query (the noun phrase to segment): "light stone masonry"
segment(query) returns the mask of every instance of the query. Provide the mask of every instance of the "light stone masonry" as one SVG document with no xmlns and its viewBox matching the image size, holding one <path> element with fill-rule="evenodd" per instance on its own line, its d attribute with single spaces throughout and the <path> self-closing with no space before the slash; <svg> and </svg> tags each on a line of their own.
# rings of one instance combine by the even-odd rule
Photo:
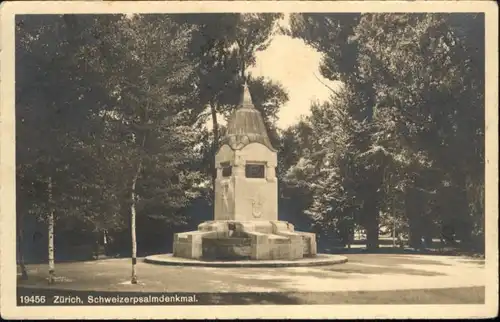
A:
<svg viewBox="0 0 500 322">
<path fill-rule="evenodd" d="M 248 88 L 245 84 L 241 103 L 231 117 L 227 126 L 228 130 L 215 157 L 216 171 L 214 213 L 214 220 L 200 224 L 197 231 L 177 233 L 174 238 L 173 256 L 192 259 L 233 260 L 243 259 L 260 260 L 292 260 L 315 256 L 317 248 L 315 234 L 295 231 L 292 224 L 278 220 L 278 190 L 276 174 L 277 160 L 277 152 L 271 145 L 261 114 L 253 105 Z"/>
</svg>

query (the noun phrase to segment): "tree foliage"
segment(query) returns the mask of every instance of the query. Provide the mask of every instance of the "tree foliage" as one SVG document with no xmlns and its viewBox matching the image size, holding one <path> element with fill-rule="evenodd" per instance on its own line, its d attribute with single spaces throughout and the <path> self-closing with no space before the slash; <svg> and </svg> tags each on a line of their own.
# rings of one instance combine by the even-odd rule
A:
<svg viewBox="0 0 500 322">
<path fill-rule="evenodd" d="M 99 233 L 129 231 L 132 205 L 137 213 L 137 225 L 156 225 L 169 229 L 168 234 L 192 221 L 187 210 L 199 198 L 207 195 L 207 160 L 213 161 L 214 150 L 205 148 L 214 142 L 204 127 L 204 110 L 207 105 L 214 104 L 216 112 L 227 116 L 240 98 L 242 67 L 253 65 L 256 51 L 263 49 L 270 40 L 279 15 L 249 15 L 208 15 L 33 15 L 16 17 L 16 113 L 18 216 L 21 229 L 26 215 L 46 219 L 52 206 L 55 206 L 56 236 L 65 236 L 64 231 L 85 231 Z M 286 91 L 279 83 L 261 77 L 248 79 L 256 106 L 263 113 L 266 124 L 278 141 L 275 125 L 278 109 L 288 98 Z M 246 62 L 242 63 L 237 41 L 244 45 Z M 53 182 L 52 189 L 48 189 L 49 178 Z M 149 230 L 141 226 L 140 232 Z"/>
<path fill-rule="evenodd" d="M 370 227 L 379 226 L 379 213 L 391 213 L 408 221 L 412 246 L 418 247 L 421 237 L 449 226 L 464 243 L 469 242 L 475 233 L 481 241 L 480 229 L 470 228 L 480 226 L 485 212 L 478 211 L 483 197 L 476 192 L 484 188 L 484 16 L 476 14 L 296 14 L 291 17 L 291 35 L 302 39 L 324 54 L 320 70 L 324 77 L 343 82 L 342 90 L 332 94 L 332 100 L 320 108 L 314 107 L 308 122 L 323 144 L 306 153 L 289 174 L 292 178 L 301 164 L 308 164 L 316 169 L 302 180 L 319 182 L 311 186 L 315 198 L 308 212 L 324 221 L 329 205 L 342 201 L 348 211 L 331 210 L 334 215 L 333 226 L 337 227 L 338 218 L 351 219 L 367 228 L 370 247 Z M 372 234 L 379 234 L 372 228 Z"/>
</svg>

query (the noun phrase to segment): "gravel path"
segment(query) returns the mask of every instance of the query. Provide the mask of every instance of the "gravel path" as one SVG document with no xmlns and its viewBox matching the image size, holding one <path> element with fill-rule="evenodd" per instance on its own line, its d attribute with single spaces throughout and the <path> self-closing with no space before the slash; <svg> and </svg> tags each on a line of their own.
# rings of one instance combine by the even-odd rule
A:
<svg viewBox="0 0 500 322">
<path fill-rule="evenodd" d="M 130 259 L 110 259 L 86 262 L 60 263 L 56 264 L 57 284 L 51 287 L 62 289 L 105 291 L 200 292 L 324 292 L 429 289 L 485 286 L 486 282 L 484 264 L 483 260 L 473 260 L 457 257 L 417 255 L 353 254 L 348 256 L 349 263 L 329 266 L 284 268 L 222 268 L 163 266 L 145 263 L 140 259 L 137 267 L 140 284 L 134 285 L 129 284 L 130 272 Z M 47 271 L 47 264 L 28 265 L 29 281 L 19 281 L 19 286 L 49 288 L 46 281 Z"/>
</svg>

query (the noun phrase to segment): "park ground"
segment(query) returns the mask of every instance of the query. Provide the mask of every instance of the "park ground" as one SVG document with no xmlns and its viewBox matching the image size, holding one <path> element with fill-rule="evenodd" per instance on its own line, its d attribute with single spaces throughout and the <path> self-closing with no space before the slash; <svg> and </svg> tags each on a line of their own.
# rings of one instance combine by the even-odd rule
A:
<svg viewBox="0 0 500 322">
<path fill-rule="evenodd" d="M 187 292 L 204 293 L 209 304 L 470 304 L 483 304 L 485 300 L 485 279 L 484 260 L 460 256 L 451 256 L 389 253 L 373 254 L 354 253 L 345 255 L 348 259 L 347 263 L 327 266 L 274 268 L 232 268 L 165 266 L 145 263 L 141 258 L 137 264 L 139 283 L 135 285 L 130 284 L 131 263 L 129 259 L 105 259 L 93 261 L 58 263 L 56 267 L 57 282 L 49 286 L 47 282 L 47 264 L 27 265 L 29 279 L 25 281 L 19 280 L 18 285 L 20 289 L 92 291 L 119 292 Z"/>
</svg>

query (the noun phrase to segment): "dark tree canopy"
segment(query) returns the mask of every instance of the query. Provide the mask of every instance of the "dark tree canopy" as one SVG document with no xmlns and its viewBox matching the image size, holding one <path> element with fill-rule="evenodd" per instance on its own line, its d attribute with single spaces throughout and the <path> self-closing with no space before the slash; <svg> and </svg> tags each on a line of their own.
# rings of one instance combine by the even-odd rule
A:
<svg viewBox="0 0 500 322">
<path fill-rule="evenodd" d="M 54 208 L 56 236 L 65 236 L 62 230 L 74 231 L 119 233 L 131 231 L 131 208 L 136 212 L 140 251 L 159 234 L 170 235 L 210 216 L 214 155 L 225 130 L 216 117 L 228 117 L 239 103 L 243 82 L 248 83 L 255 106 L 262 114 L 273 146 L 278 149 L 279 208 L 317 233 L 338 236 L 346 244 L 354 230 L 365 229 L 368 248 L 378 248 L 380 227 L 391 225 L 408 234 L 411 245 L 418 248 L 421 238 L 433 238 L 445 230 L 467 247 L 484 248 L 484 192 L 485 44 L 484 14 L 292 13 L 286 35 L 300 39 L 323 55 L 318 69 L 322 76 L 341 84 L 328 101 L 312 104 L 310 116 L 284 130 L 276 127 L 280 108 L 290 100 L 288 90 L 277 80 L 249 74 L 259 51 L 266 50 L 277 32 L 283 13 L 219 14 L 137 15 L 28 15 L 16 17 L 16 159 L 18 222 L 31 218 L 46 220 L 50 209 Z M 204 127 L 210 116 L 213 128 Z M 131 245 L 126 237 L 122 245 Z"/>
</svg>

